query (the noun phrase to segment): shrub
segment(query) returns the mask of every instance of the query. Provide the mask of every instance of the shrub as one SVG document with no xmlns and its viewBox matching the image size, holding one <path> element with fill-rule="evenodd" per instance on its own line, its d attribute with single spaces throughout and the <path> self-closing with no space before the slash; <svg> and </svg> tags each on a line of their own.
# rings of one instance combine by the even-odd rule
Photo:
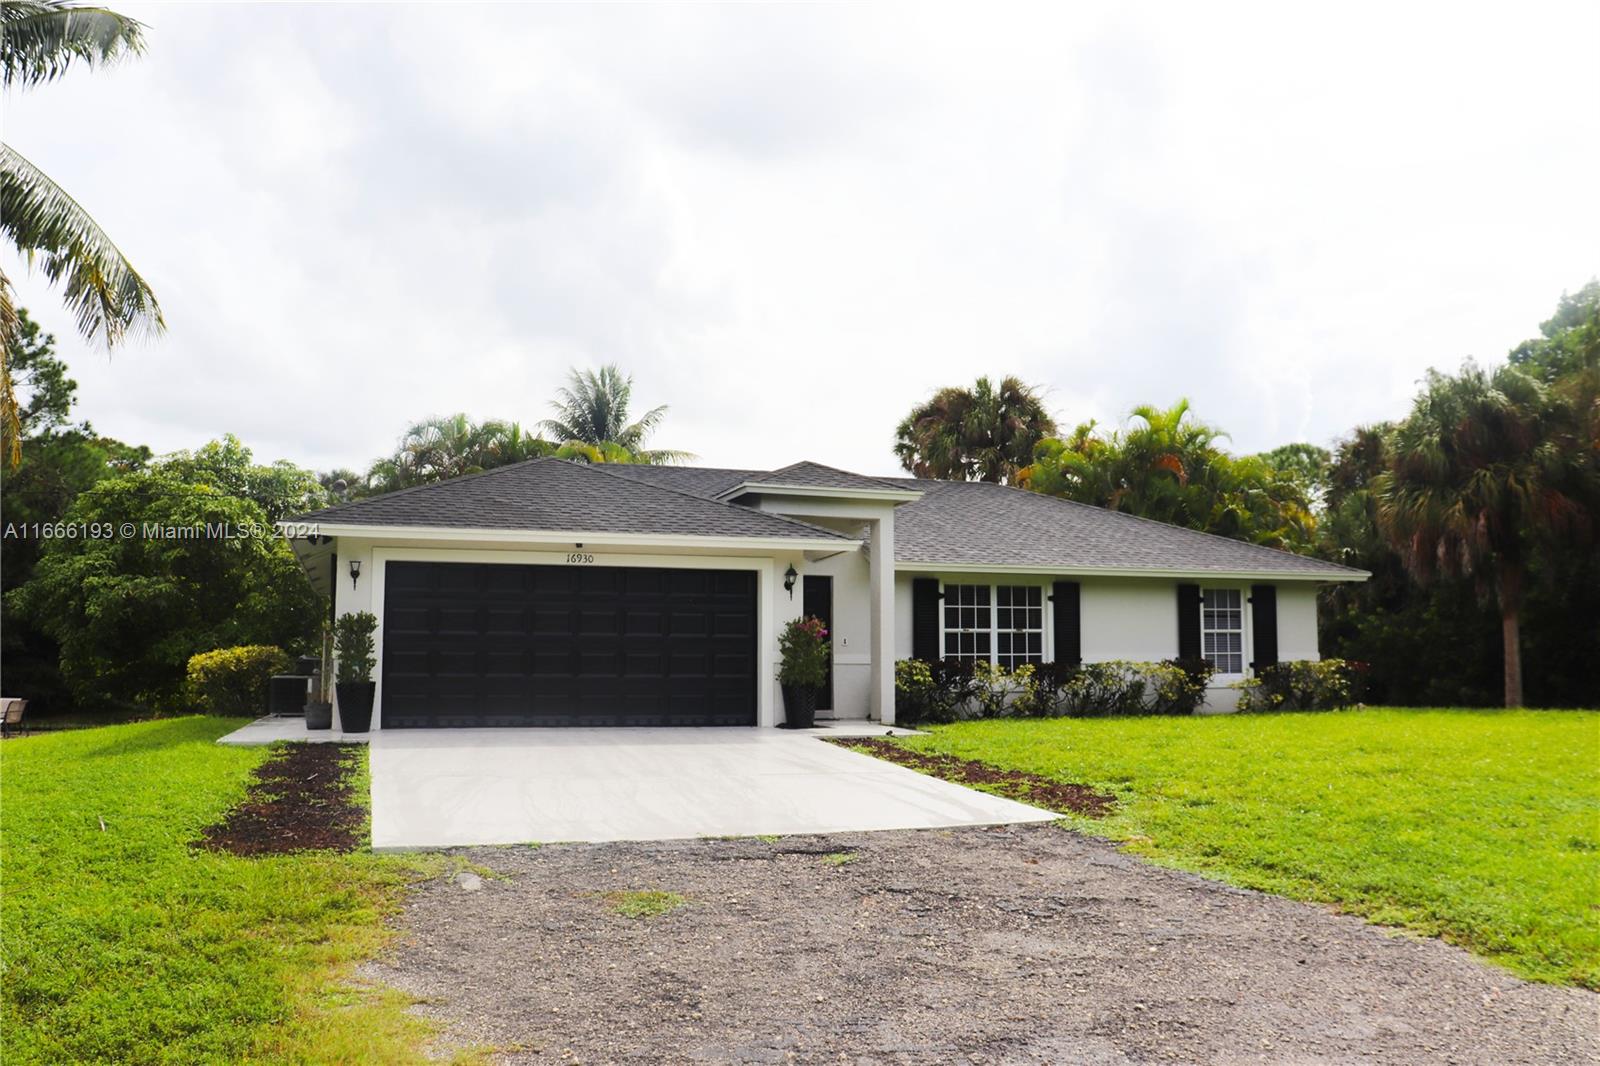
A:
<svg viewBox="0 0 1600 1066">
<path fill-rule="evenodd" d="M 1048 662 L 1034 668 L 1029 692 L 1013 704 L 1019 714 L 1031 717 L 1061 716 L 1065 714 L 1066 690 L 1083 668 L 1081 664 Z"/>
<path fill-rule="evenodd" d="M 1197 710 L 1205 695 L 1205 673 L 1196 674 L 1172 661 L 1158 663 L 1119 661 L 1084 664 L 1062 689 L 1063 713 L 1079 716 L 1136 715 L 1187 715 Z"/>
<path fill-rule="evenodd" d="M 779 639 L 781 658 L 779 680 L 781 684 L 820 687 L 825 683 L 831 654 L 828 629 L 823 621 L 812 616 L 792 620 L 786 625 Z"/>
<path fill-rule="evenodd" d="M 1028 663 L 1009 671 L 1005 666 L 977 661 L 973 670 L 972 697 L 976 704 L 977 716 L 988 718 L 1012 716 L 1030 716 L 1035 692 L 1033 681 L 1035 667 Z"/>
<path fill-rule="evenodd" d="M 334 627 L 334 641 L 337 658 L 336 680 L 340 683 L 363 682 L 371 681 L 376 662 L 374 655 L 374 634 L 378 625 L 377 617 L 368 611 L 346 613 L 338 617 Z"/>
<path fill-rule="evenodd" d="M 1256 677 L 1239 682 L 1234 686 L 1241 690 L 1237 709 L 1243 712 L 1323 710 L 1341 709 L 1352 704 L 1356 684 L 1361 672 L 1359 665 L 1340 659 L 1284 662 L 1259 670 Z"/>
<path fill-rule="evenodd" d="M 287 673 L 291 664 L 289 656 L 279 647 L 268 645 L 247 645 L 215 650 L 194 655 L 187 662 L 186 682 L 187 696 L 196 710 L 215 715 L 247 715 L 261 712 L 266 708 L 269 679 L 275 674 Z"/>
<path fill-rule="evenodd" d="M 1084 664 L 1060 663 L 1026 664 L 1011 670 L 984 662 L 902 660 L 896 663 L 896 712 L 898 722 L 946 723 L 974 717 L 1022 717 L 1132 715 L 1182 715 L 1195 713 L 1203 699 L 1213 668 L 1204 660 L 1145 663 L 1120 661 Z"/>
<path fill-rule="evenodd" d="M 970 703 L 976 686 L 975 669 L 971 662 L 953 659 L 929 663 L 921 660 L 901 660 L 896 663 L 896 720 L 907 723 L 949 723 L 971 715 Z"/>
</svg>

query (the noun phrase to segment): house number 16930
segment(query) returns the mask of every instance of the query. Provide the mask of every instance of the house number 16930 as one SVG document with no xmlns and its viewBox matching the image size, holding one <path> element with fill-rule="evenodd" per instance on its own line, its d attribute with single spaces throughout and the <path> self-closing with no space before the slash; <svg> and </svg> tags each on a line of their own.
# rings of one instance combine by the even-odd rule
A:
<svg viewBox="0 0 1600 1066">
<path fill-rule="evenodd" d="M 568 553 L 566 560 L 569 564 L 590 564 L 594 563 L 595 559 L 594 555 L 590 553 Z"/>
</svg>

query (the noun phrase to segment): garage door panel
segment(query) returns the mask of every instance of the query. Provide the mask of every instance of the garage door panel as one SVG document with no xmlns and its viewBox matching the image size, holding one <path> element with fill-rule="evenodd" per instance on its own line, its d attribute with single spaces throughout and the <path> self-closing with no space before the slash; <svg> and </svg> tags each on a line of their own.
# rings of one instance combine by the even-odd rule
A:
<svg viewBox="0 0 1600 1066">
<path fill-rule="evenodd" d="M 755 576 L 752 572 L 599 567 L 397 562 L 386 564 L 382 711 L 385 726 L 755 724 Z"/>
<path fill-rule="evenodd" d="M 710 631 L 709 620 L 705 614 L 677 609 L 671 613 L 669 623 L 669 636 L 690 636 L 697 637 L 707 635 Z"/>
</svg>

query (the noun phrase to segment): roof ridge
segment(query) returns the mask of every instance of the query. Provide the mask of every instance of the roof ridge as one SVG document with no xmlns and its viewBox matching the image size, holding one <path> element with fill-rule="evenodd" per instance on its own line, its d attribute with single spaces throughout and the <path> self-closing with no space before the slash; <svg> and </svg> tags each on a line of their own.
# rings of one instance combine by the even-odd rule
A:
<svg viewBox="0 0 1600 1066">
<path fill-rule="evenodd" d="M 436 489 L 442 486 L 485 477 L 540 463 L 565 461 L 552 456 L 539 456 L 487 469 L 433 481 L 334 504 L 298 517 L 309 517 L 381 500 L 388 500 L 425 490 Z"/>
<path fill-rule="evenodd" d="M 592 468 L 648 488 L 708 503 L 720 505 L 747 514 L 757 514 L 808 530 L 823 532 L 830 536 L 846 540 L 854 540 L 837 531 L 772 512 L 761 511 L 757 509 L 744 507 L 716 498 L 703 496 L 665 485 L 657 485 L 647 482 L 629 478 L 623 473 L 614 473 L 603 469 L 608 466 L 628 466 L 637 464 L 593 464 Z"/>
<path fill-rule="evenodd" d="M 778 468 L 761 472 L 762 478 L 772 478 L 780 476 L 785 472 L 800 467 L 811 467 L 834 473 L 846 475 L 852 479 L 869 482 L 878 485 L 887 490 L 898 491 L 896 487 L 886 480 L 872 475 L 868 475 L 808 459 L 803 459 Z M 785 484 L 785 482 L 760 480 L 750 482 L 754 484 Z M 825 486 L 798 484 L 794 487 L 830 487 Z M 850 485 L 839 485 L 840 488 L 848 488 Z"/>
<path fill-rule="evenodd" d="M 1037 492 L 1017 486 L 984 481 L 957 481 L 942 479 L 915 479 L 922 481 L 932 481 L 950 485 L 983 486 L 990 488 L 1015 491 L 1055 503 L 1088 510 L 1116 518 L 1155 525 L 1164 529 L 1217 540 L 1245 548 L 1274 553 L 1298 560 L 1307 560 L 1354 573 L 1369 573 L 1364 570 L 1317 557 L 1222 535 L 1148 517 L 1114 510 L 1110 508 Z"/>
</svg>

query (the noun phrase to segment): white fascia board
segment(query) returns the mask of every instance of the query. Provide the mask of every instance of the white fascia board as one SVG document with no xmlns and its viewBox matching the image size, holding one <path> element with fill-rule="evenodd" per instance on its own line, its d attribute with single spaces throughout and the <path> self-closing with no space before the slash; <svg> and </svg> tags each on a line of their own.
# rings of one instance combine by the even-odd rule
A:
<svg viewBox="0 0 1600 1066">
<path fill-rule="evenodd" d="M 378 542 L 389 540 L 428 540 L 454 542 L 466 541 L 523 545 L 571 545 L 602 546 L 745 549 L 781 551 L 851 551 L 860 549 L 863 542 L 851 539 L 816 537 L 741 537 L 680 534 L 622 534 L 575 530 L 569 531 L 524 530 L 464 527 L 440 527 L 343 524 L 301 520 L 279 523 L 286 536 L 305 536 L 308 529 L 322 536 L 350 536 Z"/>
<path fill-rule="evenodd" d="M 1331 574 L 1281 571 L 1219 571 L 1159 568 L 1100 568 L 1077 566 L 1048 566 L 1001 564 L 943 563 L 904 561 L 896 560 L 896 572 L 1008 574 L 1078 576 L 1181 578 L 1195 580 L 1301 581 L 1318 583 L 1363 582 L 1370 578 L 1370 572 L 1357 570 Z"/>
<path fill-rule="evenodd" d="M 923 493 L 917 490 L 836 488 L 745 482 L 718 495 L 716 499 L 725 501 L 745 494 L 773 495 L 864 500 L 887 502 L 911 502 L 921 498 Z"/>
</svg>

